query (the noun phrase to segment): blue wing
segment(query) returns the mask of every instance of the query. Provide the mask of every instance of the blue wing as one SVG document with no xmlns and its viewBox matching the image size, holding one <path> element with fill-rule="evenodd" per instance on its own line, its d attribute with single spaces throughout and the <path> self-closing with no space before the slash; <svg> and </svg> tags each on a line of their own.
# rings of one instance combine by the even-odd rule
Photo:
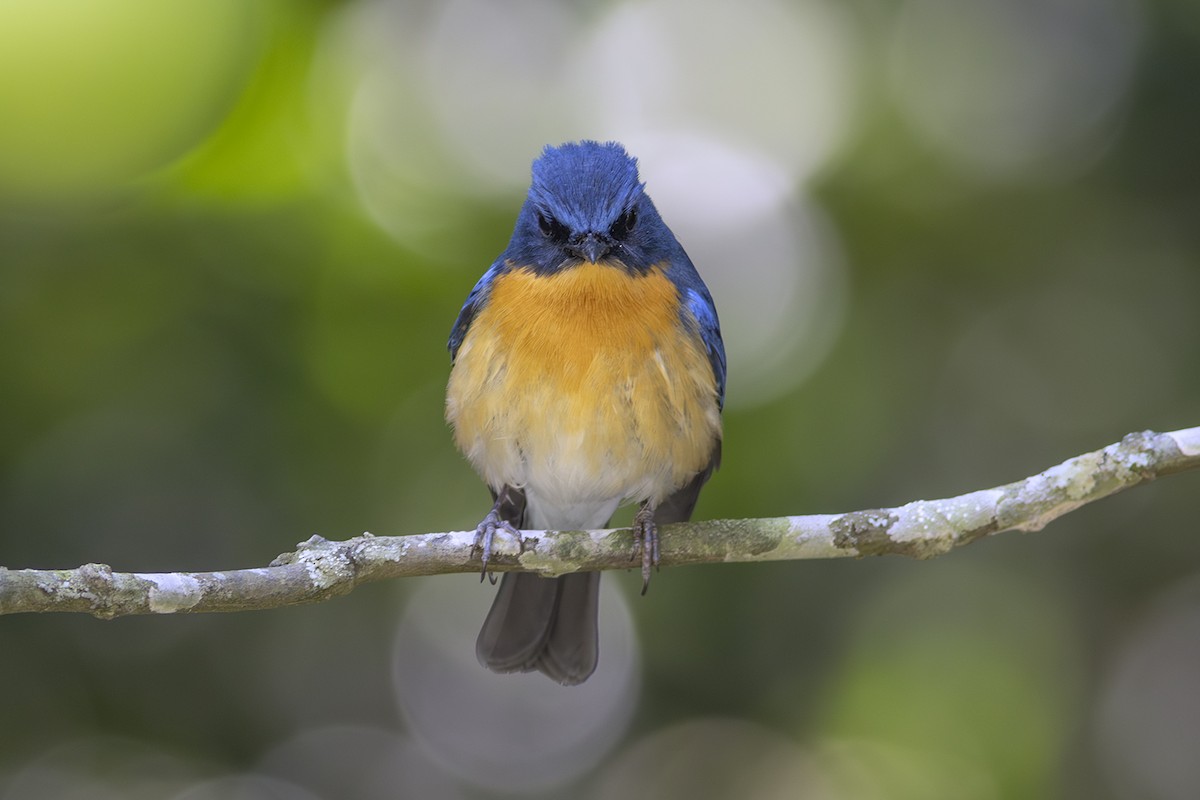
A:
<svg viewBox="0 0 1200 800">
<path fill-rule="evenodd" d="M 717 314 L 711 296 L 705 287 L 690 287 L 685 290 L 685 305 L 698 324 L 700 335 L 703 341 L 714 373 L 719 399 L 719 405 L 723 407 L 726 378 L 726 357 Z"/>
<path fill-rule="evenodd" d="M 475 316 L 487 301 L 493 281 L 503 269 L 504 265 L 502 261 L 496 261 L 477 282 L 469 294 L 461 309 L 452 329 L 448 343 L 448 347 L 453 362 L 470 326 Z"/>
</svg>

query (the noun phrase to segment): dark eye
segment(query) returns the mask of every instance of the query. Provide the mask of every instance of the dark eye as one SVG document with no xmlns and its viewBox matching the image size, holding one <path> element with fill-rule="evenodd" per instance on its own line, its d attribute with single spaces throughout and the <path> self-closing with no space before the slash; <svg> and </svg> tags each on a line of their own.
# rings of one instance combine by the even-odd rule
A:
<svg viewBox="0 0 1200 800">
<path fill-rule="evenodd" d="M 538 224 L 542 234 L 548 238 L 559 240 L 565 240 L 567 233 L 566 228 L 554 218 L 543 214 L 538 214 Z"/>
<path fill-rule="evenodd" d="M 637 220 L 637 214 L 636 210 L 631 208 L 620 216 L 612 225 L 609 232 L 612 237 L 616 239 L 624 238 L 635 227 Z"/>
</svg>

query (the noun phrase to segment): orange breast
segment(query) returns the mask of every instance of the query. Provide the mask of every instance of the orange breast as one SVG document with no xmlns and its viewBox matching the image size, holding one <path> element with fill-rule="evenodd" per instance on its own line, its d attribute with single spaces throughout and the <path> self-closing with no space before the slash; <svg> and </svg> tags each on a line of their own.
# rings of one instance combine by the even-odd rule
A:
<svg viewBox="0 0 1200 800">
<path fill-rule="evenodd" d="M 714 376 L 701 340 L 680 322 L 678 289 L 659 269 L 637 277 L 616 266 L 586 264 L 544 277 L 519 269 L 497 278 L 486 306 L 477 314 L 459 350 L 448 388 L 447 417 L 454 427 L 457 444 L 490 486 L 526 486 L 540 495 L 567 503 L 616 497 L 657 502 L 707 466 L 721 431 Z"/>
</svg>

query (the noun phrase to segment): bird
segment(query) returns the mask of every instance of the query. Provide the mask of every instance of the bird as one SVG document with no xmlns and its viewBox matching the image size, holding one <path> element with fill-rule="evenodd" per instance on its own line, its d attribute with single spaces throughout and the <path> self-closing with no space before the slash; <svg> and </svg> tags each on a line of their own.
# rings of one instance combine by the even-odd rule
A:
<svg viewBox="0 0 1200 800">
<path fill-rule="evenodd" d="M 659 559 L 658 525 L 689 520 L 701 490 L 720 463 L 727 361 L 717 313 L 709 290 L 644 189 L 637 162 L 620 143 L 584 140 L 546 147 L 532 163 L 531 182 L 508 245 L 472 288 L 453 326 L 448 345 L 452 360 L 444 412 L 457 446 L 490 489 L 494 504 L 475 531 L 485 575 L 494 537 L 500 530 L 520 538 L 520 530 L 582 530 L 604 528 L 620 504 L 638 503 L 632 527 L 645 590 Z M 504 575 L 475 645 L 480 664 L 497 673 L 538 671 L 564 686 L 583 683 L 598 665 L 599 573 L 573 573 L 555 577 L 509 571 Z"/>
</svg>

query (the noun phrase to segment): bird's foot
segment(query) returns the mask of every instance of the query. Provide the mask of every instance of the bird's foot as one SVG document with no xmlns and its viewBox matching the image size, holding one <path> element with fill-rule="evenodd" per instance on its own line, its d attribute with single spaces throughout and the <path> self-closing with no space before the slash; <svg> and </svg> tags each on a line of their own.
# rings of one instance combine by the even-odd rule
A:
<svg viewBox="0 0 1200 800">
<path fill-rule="evenodd" d="M 502 530 L 514 536 L 520 543 L 521 537 L 520 532 L 510 521 L 501 518 L 498 503 L 488 513 L 476 528 L 476 534 L 472 549 L 472 555 L 479 550 L 481 558 L 481 583 L 485 575 L 494 584 L 496 579 L 487 569 L 492 553 L 494 537 L 497 531 Z"/>
<path fill-rule="evenodd" d="M 652 569 L 658 567 L 660 558 L 659 549 L 659 538 L 656 524 L 653 518 L 653 510 L 647 505 L 643 505 L 634 516 L 632 529 L 636 544 L 634 552 L 635 559 L 640 553 L 643 583 L 641 594 L 645 594 L 649 585 Z"/>
</svg>

